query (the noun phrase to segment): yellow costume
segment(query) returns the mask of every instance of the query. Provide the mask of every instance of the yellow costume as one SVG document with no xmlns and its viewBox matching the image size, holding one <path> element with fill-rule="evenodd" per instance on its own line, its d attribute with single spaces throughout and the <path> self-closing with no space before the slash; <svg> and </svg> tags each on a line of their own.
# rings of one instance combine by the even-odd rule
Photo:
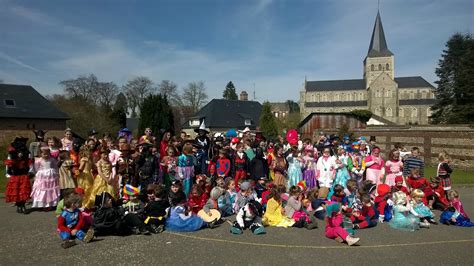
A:
<svg viewBox="0 0 474 266">
<path fill-rule="evenodd" d="M 91 208 L 94 206 L 95 200 L 96 195 L 99 195 L 103 192 L 107 192 L 115 198 L 117 197 L 114 187 L 109 184 L 113 179 L 112 172 L 112 165 L 101 160 L 97 164 L 98 171 L 99 173 L 94 180 L 93 186 L 91 192 L 88 203 L 86 207 Z"/>
<path fill-rule="evenodd" d="M 77 185 L 78 187 L 83 189 L 84 191 L 84 196 L 83 205 L 87 207 L 91 207 L 95 204 L 90 202 L 90 197 L 92 188 L 94 181 L 93 175 L 92 174 L 91 163 L 89 159 L 85 158 L 81 158 L 80 163 L 80 167 L 78 168 L 82 168 L 82 172 L 80 171 L 77 177 Z"/>
<path fill-rule="evenodd" d="M 294 220 L 282 214 L 283 209 L 280 203 L 279 203 L 275 200 L 272 197 L 267 203 L 266 211 L 263 217 L 263 221 L 262 221 L 264 225 L 280 227 L 291 227 L 295 222 Z"/>
</svg>

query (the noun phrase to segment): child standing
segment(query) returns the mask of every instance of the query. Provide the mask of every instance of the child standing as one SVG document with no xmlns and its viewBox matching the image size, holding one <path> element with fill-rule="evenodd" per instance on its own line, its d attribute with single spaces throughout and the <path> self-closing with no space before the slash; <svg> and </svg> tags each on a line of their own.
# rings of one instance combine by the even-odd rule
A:
<svg viewBox="0 0 474 266">
<path fill-rule="evenodd" d="M 453 170 L 451 167 L 450 163 L 450 159 L 449 155 L 445 152 L 444 151 L 440 153 L 439 154 L 438 158 L 439 162 L 437 169 L 437 176 L 442 179 L 441 180 L 441 184 L 445 192 L 451 190 L 451 182 L 450 175 L 452 174 Z"/>
<path fill-rule="evenodd" d="M 86 146 L 82 146 L 80 150 L 79 174 L 77 177 L 77 187 L 84 189 L 84 197 L 83 204 L 88 208 L 92 208 L 94 205 L 95 197 L 91 199 L 91 193 L 92 187 L 94 183 L 94 179 L 92 173 L 92 158 L 90 150 Z"/>
<path fill-rule="evenodd" d="M 65 189 L 71 188 L 73 189 L 76 187 L 73 176 L 72 170 L 74 162 L 70 159 L 68 151 L 63 150 L 59 152 L 59 161 L 58 165 L 59 169 L 59 184 L 61 196 L 61 198 L 64 197 L 63 193 Z"/>
<path fill-rule="evenodd" d="M 372 150 L 371 155 L 370 155 L 365 158 L 366 172 L 366 180 L 370 180 L 373 184 L 380 185 L 378 184 L 382 183 L 382 179 L 384 175 L 384 160 L 381 158 L 380 153 L 380 148 L 379 148 L 375 146 Z"/>
<path fill-rule="evenodd" d="M 192 182 L 192 178 L 194 177 L 193 151 L 193 147 L 190 143 L 186 143 L 183 148 L 183 153 L 179 156 L 178 161 L 178 175 L 179 179 L 183 182 L 183 190 L 187 197 L 189 194 Z"/>
<path fill-rule="evenodd" d="M 73 246 L 76 244 L 74 238 L 84 241 L 86 243 L 90 242 L 94 236 L 94 230 L 91 229 L 87 230 L 87 228 L 84 217 L 82 213 L 79 209 L 82 204 L 82 199 L 80 195 L 76 193 L 70 193 L 64 200 L 64 209 L 58 218 L 58 230 L 62 241 L 61 247 L 65 248 L 65 249 Z"/>
<path fill-rule="evenodd" d="M 396 177 L 402 175 L 403 168 L 403 164 L 401 160 L 400 159 L 400 152 L 396 149 L 392 149 L 389 154 L 389 159 L 385 164 L 385 169 L 386 175 L 384 183 L 390 186 L 395 186 L 396 181 L 395 180 Z"/>
<path fill-rule="evenodd" d="M 305 151 L 305 156 L 303 157 L 304 167 L 303 175 L 303 179 L 306 183 L 308 190 L 312 190 L 313 188 L 317 187 L 317 183 L 315 165 L 316 167 L 316 161 L 314 158 L 314 150 L 313 146 L 309 145 L 308 144 L 305 148 L 304 153 Z"/>
<path fill-rule="evenodd" d="M 115 188 L 108 183 L 113 181 L 112 174 L 112 166 L 110 162 L 108 157 L 109 151 L 106 149 L 102 149 L 100 153 L 101 158 L 97 163 L 98 175 L 95 177 L 92 189 L 90 195 L 90 202 L 95 202 L 96 195 L 99 195 L 105 192 L 109 193 L 114 199 L 117 197 L 117 192 L 113 189 Z"/>
<path fill-rule="evenodd" d="M 349 173 L 348 167 L 353 168 L 349 166 L 352 165 L 351 159 L 346 153 L 345 149 L 341 146 L 339 146 L 337 150 L 336 167 L 337 165 L 333 186 L 338 184 L 344 187 L 345 189 L 347 186 L 347 181 L 351 179 L 351 177 Z"/>
<path fill-rule="evenodd" d="M 334 157 L 330 156 L 330 148 L 324 148 L 322 156 L 318 159 L 317 166 L 317 174 L 319 186 L 320 187 L 319 192 L 319 198 L 326 198 L 332 185 L 335 174 L 335 170 L 337 166 Z"/>
<path fill-rule="evenodd" d="M 242 143 L 238 143 L 236 147 L 236 152 L 233 158 L 233 170 L 234 184 L 238 184 L 239 180 L 243 179 L 247 179 L 247 174 L 249 163 L 247 156 L 244 151 L 244 147 Z"/>
<path fill-rule="evenodd" d="M 58 181 L 59 177 L 57 164 L 57 160 L 50 156 L 50 152 L 48 147 L 41 147 L 41 157 L 35 160 L 34 164 L 34 168 L 36 175 L 32 191 L 31 196 L 33 200 L 32 208 L 38 208 L 49 209 L 57 205 L 59 199 L 60 193 Z"/>
<path fill-rule="evenodd" d="M 177 163 L 178 159 L 175 155 L 175 148 L 172 146 L 167 146 L 166 150 L 166 154 L 163 158 L 162 156 L 161 165 L 160 163 L 163 173 L 163 178 L 164 184 L 168 189 L 171 185 L 171 182 L 175 180 L 176 175 L 177 171 Z"/>
<path fill-rule="evenodd" d="M 303 178 L 302 174 L 303 160 L 298 155 L 298 151 L 296 147 L 292 147 L 291 153 L 287 156 L 288 166 L 288 187 L 296 186 L 302 179 Z"/>
<path fill-rule="evenodd" d="M 326 223 L 325 234 L 327 238 L 334 239 L 341 243 L 345 241 L 350 247 L 360 241 L 360 238 L 355 238 L 349 235 L 347 231 L 341 227 L 343 220 L 343 216 L 341 212 L 341 205 L 338 203 L 334 203 L 326 206 Z"/>
</svg>

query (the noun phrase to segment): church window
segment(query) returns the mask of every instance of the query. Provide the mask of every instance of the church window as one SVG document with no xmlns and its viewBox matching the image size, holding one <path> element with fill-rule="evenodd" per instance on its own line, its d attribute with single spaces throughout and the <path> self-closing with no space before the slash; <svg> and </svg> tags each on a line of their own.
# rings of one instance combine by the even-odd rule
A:
<svg viewBox="0 0 474 266">
<path fill-rule="evenodd" d="M 382 65 L 380 63 L 378 66 L 378 70 L 381 71 L 382 69 Z"/>
<path fill-rule="evenodd" d="M 317 94 L 316 97 L 317 97 L 316 101 L 319 102 L 321 101 L 320 94 Z"/>
<path fill-rule="evenodd" d="M 388 117 L 392 117 L 392 108 L 388 107 L 386 110 L 386 116 Z"/>
<path fill-rule="evenodd" d="M 412 91 L 411 90 L 409 98 L 412 99 L 414 99 L 414 92 Z"/>
<path fill-rule="evenodd" d="M 337 101 L 339 101 L 339 94 L 335 94 L 334 96 L 334 100 Z"/>
<path fill-rule="evenodd" d="M 417 117 L 418 115 L 418 111 L 416 107 L 413 107 L 411 111 L 411 117 Z"/>
<path fill-rule="evenodd" d="M 390 70 L 389 64 L 387 62 L 386 66 L 386 70 Z"/>
<path fill-rule="evenodd" d="M 363 93 L 360 93 L 359 96 L 359 100 L 364 100 L 364 98 Z"/>
<path fill-rule="evenodd" d="M 404 109 L 403 108 L 399 108 L 399 117 L 404 117 Z"/>
<path fill-rule="evenodd" d="M 375 69 L 374 65 L 372 63 L 371 67 L 371 71 L 374 71 Z"/>
<path fill-rule="evenodd" d="M 389 89 L 385 91 L 385 97 L 392 97 L 392 91 Z"/>
<path fill-rule="evenodd" d="M 427 98 L 427 93 L 424 91 L 422 91 L 421 94 L 421 98 L 423 99 Z"/>
<path fill-rule="evenodd" d="M 346 100 L 345 95 L 343 92 L 341 95 L 341 101 L 345 101 Z"/>
</svg>

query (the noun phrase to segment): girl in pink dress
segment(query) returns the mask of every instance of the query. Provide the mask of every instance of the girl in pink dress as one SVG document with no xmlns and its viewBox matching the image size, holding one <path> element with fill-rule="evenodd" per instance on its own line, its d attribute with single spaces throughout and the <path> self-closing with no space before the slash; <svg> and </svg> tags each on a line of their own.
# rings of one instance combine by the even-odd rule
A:
<svg viewBox="0 0 474 266">
<path fill-rule="evenodd" d="M 382 183 L 382 179 L 384 175 L 384 160 L 381 158 L 380 153 L 380 148 L 376 146 L 372 149 L 372 151 L 371 155 L 370 155 L 365 158 L 366 168 L 366 180 L 370 180 L 373 184 L 380 185 L 378 184 Z"/>
<path fill-rule="evenodd" d="M 58 164 L 57 160 L 51 157 L 49 148 L 43 147 L 41 150 L 41 157 L 37 159 L 34 163 L 35 179 L 32 190 L 31 196 L 33 200 L 32 208 L 40 208 L 49 209 L 57 205 L 60 192 L 59 184 L 58 180 L 59 180 Z"/>
<path fill-rule="evenodd" d="M 401 176 L 403 171 L 403 164 L 401 160 L 400 159 L 400 152 L 396 149 L 392 149 L 389 154 L 389 159 L 385 164 L 385 171 L 386 175 L 384 184 L 385 183 L 391 187 L 396 185 L 396 184 L 395 180 L 396 176 Z"/>
</svg>

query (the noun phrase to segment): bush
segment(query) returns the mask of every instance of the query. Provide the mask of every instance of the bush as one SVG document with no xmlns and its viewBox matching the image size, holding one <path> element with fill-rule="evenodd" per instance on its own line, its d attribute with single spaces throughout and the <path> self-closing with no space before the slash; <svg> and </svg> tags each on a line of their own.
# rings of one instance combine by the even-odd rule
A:
<svg viewBox="0 0 474 266">
<path fill-rule="evenodd" d="M 367 123 L 370 119 L 372 116 L 372 112 L 368 110 L 355 110 L 351 111 L 351 114 L 355 115 L 357 118 L 361 120 L 365 123 Z"/>
</svg>

